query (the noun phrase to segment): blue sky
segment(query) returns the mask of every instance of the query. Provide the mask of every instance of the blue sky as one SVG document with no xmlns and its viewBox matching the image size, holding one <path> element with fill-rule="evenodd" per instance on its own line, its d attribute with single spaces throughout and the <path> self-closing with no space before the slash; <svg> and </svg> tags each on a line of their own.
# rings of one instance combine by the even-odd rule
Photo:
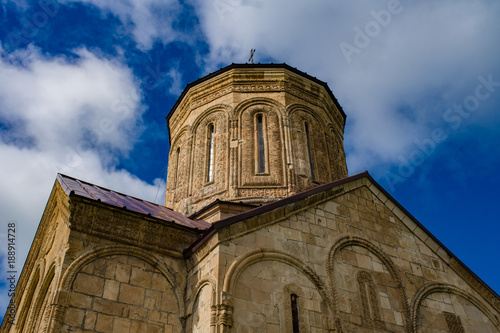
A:
<svg viewBox="0 0 500 333">
<path fill-rule="evenodd" d="M 284 62 L 327 82 L 347 114 L 345 141 L 349 175 L 368 170 L 377 181 L 481 278 L 500 294 L 498 258 L 500 226 L 497 212 L 500 157 L 500 39 L 500 2 L 493 0 L 406 0 L 318 1 L 280 0 L 168 0 L 10 1 L 0 0 L 0 207 L 1 281 L 5 280 L 6 223 L 17 223 L 17 257 L 19 271 L 30 246 L 57 173 L 61 172 L 97 184 L 159 203 L 163 201 L 164 171 L 169 145 L 165 117 L 187 83 L 230 64 L 247 62 L 250 49 L 256 48 L 255 62 Z M 8 300 L 5 285 L 0 282 L 0 311 L 3 316 Z"/>
</svg>

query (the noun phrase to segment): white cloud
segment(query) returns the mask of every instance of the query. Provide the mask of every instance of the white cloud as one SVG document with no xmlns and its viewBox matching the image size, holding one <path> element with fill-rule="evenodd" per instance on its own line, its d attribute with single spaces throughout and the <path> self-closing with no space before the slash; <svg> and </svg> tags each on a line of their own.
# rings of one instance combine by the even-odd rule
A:
<svg viewBox="0 0 500 333">
<path fill-rule="evenodd" d="M 500 7 L 496 1 L 418 1 L 400 0 L 343 2 L 330 0 L 313 2 L 282 0 L 265 1 L 255 0 L 222 0 L 202 1 L 192 0 L 200 18 L 200 23 L 210 45 L 209 70 L 234 62 L 246 62 L 251 48 L 256 48 L 255 61 L 271 57 L 277 62 L 286 62 L 327 82 L 348 115 L 346 139 L 350 172 L 361 171 L 383 161 L 390 163 L 412 149 L 415 139 L 427 137 L 431 130 L 443 123 L 442 117 L 445 109 L 463 100 L 474 88 L 478 76 L 496 72 L 499 82 L 500 72 L 498 61 L 499 48 L 495 31 L 499 29 L 498 17 Z M 340 46 L 343 42 L 357 48 L 347 59 Z M 355 39 L 359 29 L 368 37 Z M 381 19 L 380 15 L 393 12 L 390 16 Z M 486 123 L 489 117 L 482 117 Z"/>
<path fill-rule="evenodd" d="M 188 41 L 192 38 L 175 27 L 175 23 L 182 11 L 182 7 L 177 0 L 121 0 L 117 1 L 97 0 L 65 0 L 68 2 L 80 2 L 94 5 L 104 11 L 105 13 L 110 12 L 117 16 L 126 28 L 132 34 L 140 49 L 145 50 L 150 49 L 157 40 L 165 44 L 172 41 L 179 40 Z"/>
<path fill-rule="evenodd" d="M 182 74 L 177 67 L 175 68 L 171 68 L 167 74 L 170 82 L 171 82 L 170 86 L 168 90 L 169 93 L 175 96 L 179 96 L 182 92 L 184 88 L 185 87 L 183 83 Z"/>
<path fill-rule="evenodd" d="M 17 223 L 17 253 L 18 267 L 22 267 L 57 173 L 61 172 L 106 187 L 152 201 L 157 191 L 157 184 L 150 185 L 127 172 L 115 169 L 115 162 L 129 152 L 141 131 L 141 116 L 145 108 L 141 103 L 141 96 L 138 82 L 127 67 L 115 60 L 99 57 L 83 48 L 75 51 L 79 59 L 69 59 L 61 56 L 53 58 L 42 55 L 38 49 L 30 47 L 8 55 L 0 49 L 0 121 L 12 127 L 7 131 L 0 131 L 0 165 L 2 172 L 0 176 L 0 210 L 3 217 L 1 235 L 6 231 L 6 223 L 11 220 Z"/>
</svg>

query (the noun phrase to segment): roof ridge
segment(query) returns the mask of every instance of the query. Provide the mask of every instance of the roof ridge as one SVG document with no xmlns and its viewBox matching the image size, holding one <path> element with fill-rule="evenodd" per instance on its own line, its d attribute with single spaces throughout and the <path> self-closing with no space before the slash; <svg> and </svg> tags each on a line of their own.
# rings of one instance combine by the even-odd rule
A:
<svg viewBox="0 0 500 333">
<path fill-rule="evenodd" d="M 175 211 L 169 207 L 160 204 L 144 199 L 130 195 L 120 192 L 111 189 L 100 185 L 98 185 L 70 176 L 60 173 L 57 175 L 62 177 L 60 179 L 64 181 L 64 178 L 68 178 L 73 180 L 99 189 L 117 194 L 126 197 L 136 200 L 138 200 L 161 207 L 165 208 L 171 211 Z M 69 186 L 64 182 L 67 187 L 69 188 Z"/>
</svg>

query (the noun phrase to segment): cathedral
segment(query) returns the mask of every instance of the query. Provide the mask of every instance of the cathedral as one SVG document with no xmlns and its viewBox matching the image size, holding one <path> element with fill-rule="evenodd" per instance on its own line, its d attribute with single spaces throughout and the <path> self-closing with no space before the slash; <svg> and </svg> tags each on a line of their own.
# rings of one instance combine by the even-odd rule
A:
<svg viewBox="0 0 500 333">
<path fill-rule="evenodd" d="M 5 314 L 0 332 L 81 332 L 248 333 L 252 332 L 287 333 L 367 332 L 500 333 L 500 297 L 468 268 L 367 173 L 348 175 L 343 142 L 346 115 L 326 83 L 285 64 L 232 64 L 187 85 L 167 117 L 170 145 L 168 172 L 164 205 L 155 204 L 65 175 L 58 174 L 11 303 L 14 315 Z"/>
</svg>

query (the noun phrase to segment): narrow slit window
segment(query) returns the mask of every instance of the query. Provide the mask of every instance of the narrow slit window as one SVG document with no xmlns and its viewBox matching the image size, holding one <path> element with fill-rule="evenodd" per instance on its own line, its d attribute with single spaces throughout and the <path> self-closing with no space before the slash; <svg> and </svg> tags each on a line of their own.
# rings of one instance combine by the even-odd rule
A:
<svg viewBox="0 0 500 333">
<path fill-rule="evenodd" d="M 181 156 L 181 149 L 179 146 L 175 152 L 175 158 L 174 181 L 173 180 L 174 187 L 173 185 L 174 191 L 174 198 L 178 197 L 177 196 L 177 190 L 179 187 L 179 168 Z"/>
<path fill-rule="evenodd" d="M 292 294 L 290 295 L 291 299 L 291 303 L 292 319 L 292 332 L 295 333 L 299 333 L 299 327 L 300 329 L 299 320 L 299 302 L 298 298 L 299 298 L 296 294 Z"/>
<path fill-rule="evenodd" d="M 257 159 L 258 157 L 258 173 L 266 173 L 265 149 L 263 121 L 263 117 L 260 113 L 258 116 L 257 114 L 257 138 L 258 154 Z"/>
<path fill-rule="evenodd" d="M 207 182 L 212 182 L 213 180 L 213 174 L 214 152 L 214 125 L 210 124 L 208 128 L 207 141 L 208 145 L 207 156 Z"/>
<path fill-rule="evenodd" d="M 180 156 L 180 146 L 176 151 L 175 168 L 174 188 L 176 189 L 178 185 L 179 172 Z"/>
<path fill-rule="evenodd" d="M 309 124 L 307 123 L 305 123 L 305 128 L 306 140 L 308 155 L 309 159 L 309 163 L 311 172 L 311 178 L 313 181 L 317 179 L 316 178 L 313 160 L 311 145 L 309 129 Z"/>
</svg>

